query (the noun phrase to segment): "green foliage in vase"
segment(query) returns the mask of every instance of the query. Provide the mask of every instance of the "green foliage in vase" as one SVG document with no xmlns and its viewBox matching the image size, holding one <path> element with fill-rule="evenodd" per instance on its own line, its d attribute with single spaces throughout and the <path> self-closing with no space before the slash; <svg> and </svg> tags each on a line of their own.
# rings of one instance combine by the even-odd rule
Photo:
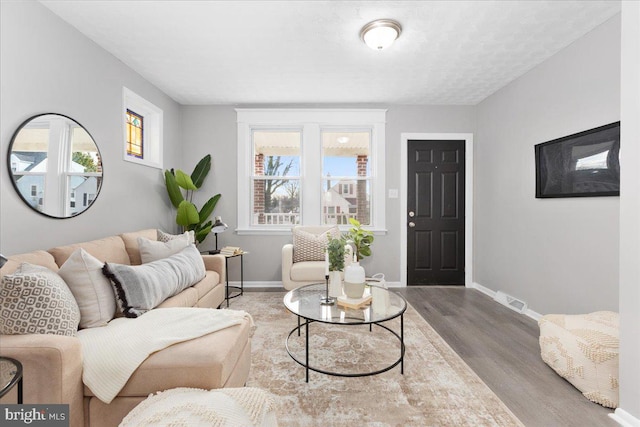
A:
<svg viewBox="0 0 640 427">
<path fill-rule="evenodd" d="M 200 160 L 190 176 L 181 170 L 166 170 L 164 174 L 166 186 L 170 201 L 177 210 L 176 217 L 176 223 L 181 226 L 183 230 L 194 230 L 196 240 L 199 244 L 210 234 L 213 223 L 209 218 L 222 194 L 218 194 L 212 197 L 204 204 L 200 211 L 192 201 L 194 191 L 200 189 L 211 168 L 211 155 L 208 154 Z"/>
<path fill-rule="evenodd" d="M 329 238 L 328 246 L 327 246 L 329 262 L 329 271 L 343 271 L 345 266 L 344 258 L 345 254 L 344 241 L 340 238 Z"/>
<path fill-rule="evenodd" d="M 354 252 L 356 255 L 358 261 L 372 254 L 370 247 L 374 239 L 373 232 L 363 229 L 360 222 L 353 218 L 348 219 L 352 226 L 347 232 L 345 238 L 346 242 L 354 246 Z"/>
</svg>

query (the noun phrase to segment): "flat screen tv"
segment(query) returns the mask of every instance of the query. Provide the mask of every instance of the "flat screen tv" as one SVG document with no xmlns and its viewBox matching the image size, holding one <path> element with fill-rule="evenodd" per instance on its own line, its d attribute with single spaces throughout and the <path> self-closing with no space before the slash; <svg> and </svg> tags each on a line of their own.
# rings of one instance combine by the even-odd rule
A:
<svg viewBox="0 0 640 427">
<path fill-rule="evenodd" d="M 620 178 L 619 152 L 620 146 L 620 121 L 539 144 L 535 145 L 536 183 L 536 198 L 582 197 L 605 196 L 619 196 Z"/>
</svg>

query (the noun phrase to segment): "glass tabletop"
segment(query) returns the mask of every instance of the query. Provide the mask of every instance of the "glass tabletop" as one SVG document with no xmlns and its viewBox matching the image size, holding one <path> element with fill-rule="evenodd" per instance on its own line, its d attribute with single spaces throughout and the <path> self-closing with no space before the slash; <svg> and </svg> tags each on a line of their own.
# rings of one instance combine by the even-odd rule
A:
<svg viewBox="0 0 640 427">
<path fill-rule="evenodd" d="M 320 322 L 338 324 L 367 324 L 381 322 L 400 316 L 406 310 L 407 304 L 405 299 L 397 293 L 382 288 L 383 292 L 388 292 L 390 304 L 384 312 L 374 310 L 372 304 L 362 308 L 349 308 L 341 306 L 337 302 L 332 305 L 321 305 L 320 303 L 326 292 L 326 286 L 323 282 L 317 284 L 305 285 L 290 291 L 284 296 L 284 303 L 287 309 L 293 313 L 306 319 Z M 370 294 L 370 286 L 365 289 L 365 295 Z M 371 286 L 379 286 L 372 283 L 367 283 Z"/>
</svg>

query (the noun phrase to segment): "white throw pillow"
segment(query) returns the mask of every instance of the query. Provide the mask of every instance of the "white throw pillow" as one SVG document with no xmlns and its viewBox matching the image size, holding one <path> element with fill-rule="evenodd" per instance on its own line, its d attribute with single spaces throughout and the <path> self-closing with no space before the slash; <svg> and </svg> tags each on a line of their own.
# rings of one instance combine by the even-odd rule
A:
<svg viewBox="0 0 640 427">
<path fill-rule="evenodd" d="M 137 240 L 142 264 L 144 264 L 166 258 L 179 252 L 186 248 L 190 243 L 190 237 L 188 233 L 185 233 L 165 242 L 150 240 L 139 236 Z"/>
<path fill-rule="evenodd" d="M 81 248 L 75 250 L 61 267 L 58 273 L 66 282 L 74 296 L 78 304 L 81 316 L 80 323 L 80 328 L 87 328 L 104 326 L 115 317 L 116 306 L 115 295 L 109 280 L 102 274 L 103 263 Z"/>
</svg>

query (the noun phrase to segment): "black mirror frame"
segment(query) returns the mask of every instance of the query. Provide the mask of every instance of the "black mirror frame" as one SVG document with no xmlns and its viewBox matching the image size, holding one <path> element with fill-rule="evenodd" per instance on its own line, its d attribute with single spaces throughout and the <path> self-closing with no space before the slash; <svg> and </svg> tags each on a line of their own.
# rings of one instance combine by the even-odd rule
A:
<svg viewBox="0 0 640 427">
<path fill-rule="evenodd" d="M 7 159 L 7 170 L 11 182 L 14 189 L 22 201 L 32 210 L 43 216 L 59 220 L 71 219 L 77 217 L 91 208 L 98 198 L 102 189 L 102 185 L 104 178 L 104 167 L 100 150 L 94 138 L 88 130 L 80 123 L 76 120 L 64 114 L 49 112 L 34 115 L 23 121 L 13 134 L 8 148 Z M 50 115 L 59 116 L 72 121 L 82 128 L 89 136 L 92 140 L 96 148 L 96 150 L 100 158 L 100 163 L 102 171 L 102 175 L 95 198 L 87 208 L 71 216 L 56 216 L 40 211 L 32 206 L 24 197 L 18 187 L 14 178 L 11 167 L 11 156 L 12 150 L 15 140 L 22 129 L 29 123 L 36 118 Z"/>
</svg>

